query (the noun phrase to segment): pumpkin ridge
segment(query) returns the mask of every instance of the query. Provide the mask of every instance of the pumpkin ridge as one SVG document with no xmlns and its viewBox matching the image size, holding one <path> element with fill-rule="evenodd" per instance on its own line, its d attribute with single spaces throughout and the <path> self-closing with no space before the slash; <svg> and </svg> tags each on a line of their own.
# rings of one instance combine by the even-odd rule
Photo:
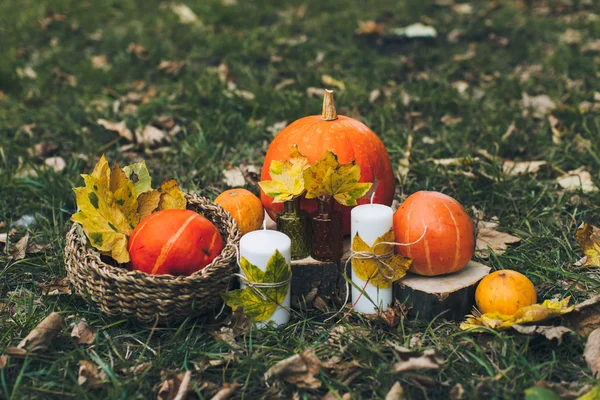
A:
<svg viewBox="0 0 600 400">
<path fill-rule="evenodd" d="M 174 235 L 172 235 L 162 248 L 160 253 L 152 270 L 150 274 L 155 274 L 158 269 L 164 264 L 171 249 L 177 240 L 190 223 L 196 218 L 197 214 L 195 215 L 191 215 L 182 225 Z"/>
<path fill-rule="evenodd" d="M 453 272 L 456 268 L 459 260 L 460 248 L 460 233 L 456 219 L 450 209 L 446 203 L 442 203 L 447 210 L 454 224 L 456 235 L 455 252 L 454 261 L 452 265 L 452 268 Z"/>
</svg>

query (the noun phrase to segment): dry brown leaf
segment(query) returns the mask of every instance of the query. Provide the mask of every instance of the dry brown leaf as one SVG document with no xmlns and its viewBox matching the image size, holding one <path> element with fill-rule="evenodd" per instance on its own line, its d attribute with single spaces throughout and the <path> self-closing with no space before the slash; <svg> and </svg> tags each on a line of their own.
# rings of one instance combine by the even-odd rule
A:
<svg viewBox="0 0 600 400">
<path fill-rule="evenodd" d="M 57 85 L 62 85 L 74 87 L 77 86 L 78 81 L 76 77 L 72 75 L 65 73 L 61 72 L 56 66 L 52 71 L 54 76 L 54 80 Z"/>
<path fill-rule="evenodd" d="M 72 294 L 71 287 L 70 289 L 70 284 L 67 278 L 54 277 L 48 282 L 42 283 L 38 283 L 37 287 L 38 286 L 42 288 L 43 295 L 47 296 L 68 295 Z"/>
<path fill-rule="evenodd" d="M 199 20 L 197 16 L 186 4 L 182 3 L 167 3 L 166 5 L 179 17 L 179 21 L 183 24 L 195 24 L 202 25 L 201 21 Z M 162 3 L 161 6 L 164 7 Z"/>
<path fill-rule="evenodd" d="M 322 99 L 325 93 L 325 89 L 321 88 L 309 87 L 306 91 L 308 97 L 311 98 L 313 97 L 320 98 Z"/>
<path fill-rule="evenodd" d="M 308 39 L 307 35 L 303 34 L 298 36 L 278 39 L 276 43 L 282 45 L 280 44 L 291 46 L 296 46 L 307 42 L 309 40 Z"/>
<path fill-rule="evenodd" d="M 548 120 L 551 128 L 552 134 L 552 141 L 554 144 L 559 145 L 562 143 L 562 137 L 564 134 L 564 127 L 557 118 L 550 114 L 548 117 Z"/>
<path fill-rule="evenodd" d="M 212 400 L 226 400 L 230 398 L 235 392 L 240 385 L 236 382 L 235 382 L 231 384 L 229 384 L 225 383 L 221 389 L 210 399 Z"/>
<path fill-rule="evenodd" d="M 597 377 L 600 370 L 600 328 L 593 330 L 588 337 L 584 351 L 584 358 L 593 376 Z"/>
<path fill-rule="evenodd" d="M 17 75 L 20 78 L 38 79 L 37 78 L 37 74 L 33 69 L 31 66 L 27 66 L 24 68 L 17 68 L 16 71 Z"/>
<path fill-rule="evenodd" d="M 415 371 L 423 369 L 438 369 L 445 363 L 436 349 L 426 349 L 423 353 L 417 352 L 395 345 L 393 347 L 399 357 L 400 361 L 394 364 L 393 368 L 394 372 L 400 372 Z M 393 343 L 389 342 L 387 343 L 391 344 Z"/>
<path fill-rule="evenodd" d="M 136 140 L 138 144 L 145 144 L 151 146 L 160 144 L 165 141 L 169 141 L 170 139 L 168 135 L 163 131 L 151 125 L 147 125 L 142 128 L 135 129 L 135 134 Z"/>
<path fill-rule="evenodd" d="M 235 332 L 232 328 L 228 327 L 221 327 L 220 331 L 210 332 L 211 335 L 218 340 L 222 341 L 228 345 L 231 349 L 236 350 L 241 352 L 245 352 L 245 349 L 237 343 L 235 339 L 236 337 Z"/>
<path fill-rule="evenodd" d="M 477 52 L 477 48 L 475 44 L 471 43 L 468 48 L 468 49 L 465 53 L 461 54 L 454 55 L 452 59 L 453 59 L 454 62 L 458 62 L 467 61 L 472 59 L 476 56 Z"/>
<path fill-rule="evenodd" d="M 572 327 L 580 336 L 585 336 L 594 330 L 600 327 L 600 295 L 595 296 L 575 306 L 574 312 L 566 315 L 565 318 L 567 320 L 568 326 Z"/>
<path fill-rule="evenodd" d="M 7 365 L 8 361 L 8 356 L 6 355 L 0 355 L 0 370 L 4 368 Z"/>
<path fill-rule="evenodd" d="M 128 54 L 132 54 L 137 58 L 141 60 L 147 60 L 149 57 L 149 52 L 143 45 L 136 43 L 131 42 L 126 50 Z"/>
<path fill-rule="evenodd" d="M 247 184 L 253 184 L 257 182 L 258 176 L 260 172 L 259 168 L 253 165 L 242 165 L 233 167 L 228 170 L 223 170 L 224 179 L 223 180 L 228 186 L 233 187 L 242 187 Z"/>
<path fill-rule="evenodd" d="M 403 388 L 400 383 L 401 382 L 395 382 L 395 383 L 385 397 L 385 400 L 404 400 L 407 398 Z"/>
<path fill-rule="evenodd" d="M 158 66 L 156 68 L 157 70 L 174 76 L 178 75 L 183 67 L 184 67 L 186 63 L 187 62 L 183 61 L 162 60 Z"/>
<path fill-rule="evenodd" d="M 559 346 L 562 342 L 562 338 L 564 334 L 573 332 L 572 330 L 566 327 L 562 326 L 554 326 L 532 325 L 520 325 L 516 324 L 512 325 L 512 329 L 522 334 L 531 335 L 541 335 L 545 336 L 549 340 L 557 339 Z"/>
<path fill-rule="evenodd" d="M 556 179 L 556 182 L 566 191 L 574 191 L 581 190 L 585 193 L 593 192 L 598 190 L 592 179 L 591 175 L 583 166 L 575 170 L 569 171 L 564 175 Z"/>
<path fill-rule="evenodd" d="M 27 248 L 29 240 L 29 233 L 27 232 L 19 241 L 10 248 L 10 252 L 9 254 L 13 260 L 21 260 L 21 259 L 25 258 Z"/>
<path fill-rule="evenodd" d="M 599 39 L 588 42 L 581 47 L 581 51 L 585 53 L 586 52 L 600 52 L 600 39 Z"/>
<path fill-rule="evenodd" d="M 508 249 L 508 245 L 520 242 L 520 238 L 511 235 L 507 233 L 496 231 L 496 227 L 500 226 L 498 222 L 486 221 L 479 219 L 477 223 L 477 229 L 476 250 L 480 258 L 487 259 L 492 252 L 501 255 Z M 480 218 L 484 218 L 480 212 Z M 476 209 L 476 215 L 478 212 Z"/>
<path fill-rule="evenodd" d="M 369 95 L 369 102 L 371 103 L 375 103 L 380 96 L 381 94 L 381 90 L 379 89 L 375 89 L 371 91 Z"/>
<path fill-rule="evenodd" d="M 71 333 L 71 337 L 76 339 L 77 344 L 81 344 L 88 345 L 93 343 L 95 339 L 96 335 L 96 331 L 93 327 L 89 326 L 85 319 L 81 319 L 76 325 L 74 325 Z"/>
<path fill-rule="evenodd" d="M 132 132 L 128 129 L 125 121 L 118 122 L 109 121 L 102 119 L 97 119 L 97 123 L 105 128 L 105 129 L 116 132 L 122 137 L 129 141 L 129 142 L 133 142 L 134 138 Z"/>
<path fill-rule="evenodd" d="M 297 82 L 295 81 L 297 80 L 290 78 L 283 80 L 276 85 L 275 84 L 274 90 L 277 91 L 278 91 L 288 86 L 293 85 Z"/>
<path fill-rule="evenodd" d="M 473 13 L 473 8 L 471 4 L 469 3 L 457 3 L 459 4 L 454 4 L 451 8 L 454 13 L 465 15 L 469 15 Z"/>
<path fill-rule="evenodd" d="M 385 34 L 385 27 L 372 20 L 366 21 L 359 21 L 359 26 L 355 32 L 357 35 L 378 36 Z"/>
<path fill-rule="evenodd" d="M 449 114 L 445 114 L 440 120 L 444 125 L 449 126 L 453 126 L 458 124 L 462 122 L 463 121 L 463 117 L 456 117 Z"/>
<path fill-rule="evenodd" d="M 159 389 L 158 394 L 158 400 L 183 400 L 191 388 L 189 386 L 191 378 L 191 371 L 186 371 L 188 372 L 178 374 L 175 378 L 163 381 Z"/>
<path fill-rule="evenodd" d="M 323 85 L 331 87 L 331 86 L 339 88 L 341 90 L 345 90 L 345 85 L 342 81 L 335 79 L 331 76 L 324 73 L 321 77 Z"/>
<path fill-rule="evenodd" d="M 321 368 L 321 362 L 317 356 L 314 349 L 308 348 L 301 352 L 301 353 L 280 361 L 271 367 L 264 375 L 265 380 L 275 377 L 286 381 L 300 388 L 308 388 L 315 389 L 321 387 L 321 381 L 315 378 L 315 375 L 318 374 Z"/>
<path fill-rule="evenodd" d="M 43 142 L 36 144 L 28 149 L 28 155 L 33 156 L 40 158 L 44 158 L 57 149 L 57 145 L 52 140 L 48 140 Z"/>
<path fill-rule="evenodd" d="M 78 380 L 79 385 L 86 390 L 96 389 L 102 387 L 108 378 L 107 373 L 94 363 L 88 360 L 83 360 L 78 363 L 79 367 Z"/>
<path fill-rule="evenodd" d="M 54 172 L 59 173 L 63 171 L 66 167 L 66 163 L 64 159 L 62 157 L 56 156 L 58 157 L 51 157 L 47 158 L 44 160 L 44 164 L 53 170 Z"/>
<path fill-rule="evenodd" d="M 52 340 L 61 333 L 65 326 L 63 317 L 59 314 L 55 312 L 52 312 L 33 329 L 16 347 L 8 347 L 5 352 L 10 355 L 23 355 L 32 352 L 40 351 L 46 349 Z"/>
<path fill-rule="evenodd" d="M 515 121 L 512 121 L 506 131 L 501 138 L 502 141 L 506 140 L 515 132 L 516 128 Z"/>
<path fill-rule="evenodd" d="M 552 110 L 556 108 L 556 104 L 551 100 L 549 96 L 544 94 L 535 96 L 530 96 L 524 92 L 522 94 L 522 99 L 520 102 L 521 107 L 524 108 L 522 112 L 523 116 L 528 116 L 531 111 L 533 117 L 541 119 L 545 118 Z"/>
<path fill-rule="evenodd" d="M 92 65 L 95 69 L 109 70 L 113 67 L 108 63 L 107 55 L 97 55 L 91 57 L 91 61 Z"/>
<path fill-rule="evenodd" d="M 46 30 L 49 24 L 50 25 L 52 22 L 57 21 L 64 21 L 68 20 L 68 16 L 66 14 L 60 13 L 48 8 L 48 9 L 45 10 L 45 15 L 43 19 L 37 22 L 42 30 Z"/>
<path fill-rule="evenodd" d="M 456 29 L 452 29 L 448 34 L 447 37 L 448 42 L 451 43 L 455 44 L 459 42 L 460 38 L 464 33 L 464 30 L 458 28 L 454 28 Z"/>
<path fill-rule="evenodd" d="M 120 372 L 127 375 L 127 374 L 131 374 L 134 376 L 136 376 L 142 373 L 152 366 L 152 362 L 150 361 L 148 362 L 142 363 L 131 367 L 125 368 L 120 369 Z"/>
<path fill-rule="evenodd" d="M 583 37 L 582 32 L 578 30 L 569 28 L 564 33 L 560 35 L 560 41 L 567 44 L 577 44 L 581 42 Z"/>
<path fill-rule="evenodd" d="M 541 167 L 549 164 L 545 161 L 520 161 L 518 162 L 510 160 L 502 160 L 502 169 L 503 173 L 509 176 L 516 176 L 528 173 L 535 173 L 539 171 Z"/>
<path fill-rule="evenodd" d="M 463 387 L 460 383 L 458 383 L 451 389 L 450 394 L 450 400 L 461 400 L 463 399 L 465 395 L 465 391 Z"/>
</svg>

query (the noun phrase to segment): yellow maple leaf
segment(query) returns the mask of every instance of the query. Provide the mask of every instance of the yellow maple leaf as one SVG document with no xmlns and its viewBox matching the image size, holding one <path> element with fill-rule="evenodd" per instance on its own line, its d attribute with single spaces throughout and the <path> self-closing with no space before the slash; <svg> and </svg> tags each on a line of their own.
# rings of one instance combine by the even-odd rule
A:
<svg viewBox="0 0 600 400">
<path fill-rule="evenodd" d="M 505 330 L 515 325 L 531 324 L 545 321 L 573 311 L 574 306 L 569 306 L 570 297 L 566 297 L 565 299 L 558 301 L 545 300 L 542 304 L 536 304 L 524 307 L 520 309 L 513 315 L 505 315 L 495 312 L 487 313 L 477 317 L 472 315 L 466 316 L 466 321 L 460 324 L 461 330 L 473 330 L 477 331 L 484 327 L 496 330 Z"/>
<path fill-rule="evenodd" d="M 269 169 L 271 180 L 265 180 L 258 183 L 261 188 L 268 196 L 273 197 L 275 202 L 282 202 L 291 200 L 303 194 L 305 189 L 304 177 L 303 172 L 308 166 L 307 158 L 300 153 L 297 146 L 293 145 L 291 150 L 289 159 L 284 161 L 276 160 L 272 160 Z"/>
<path fill-rule="evenodd" d="M 373 183 L 359 183 L 361 174 L 360 170 L 360 166 L 353 161 L 347 164 L 339 164 L 337 156 L 330 151 L 327 151 L 322 158 L 305 170 L 304 175 L 304 179 L 307 192 L 306 198 L 319 198 L 324 199 L 333 197 L 338 203 L 348 206 L 353 206 L 357 204 L 356 200 L 362 197 L 368 192 Z"/>
<path fill-rule="evenodd" d="M 160 190 L 160 198 L 158 208 L 159 210 L 170 209 L 186 209 L 187 201 L 183 193 L 180 189 L 178 183 L 176 179 L 171 179 L 162 183 Z"/>
<path fill-rule="evenodd" d="M 132 230 L 139 223 L 140 219 L 138 212 L 138 203 L 136 199 L 134 184 L 128 179 L 124 171 L 119 166 L 116 161 L 110 173 L 110 190 L 113 194 L 114 201 L 117 208 L 121 210 L 125 216 Z"/>
<path fill-rule="evenodd" d="M 396 281 L 404 277 L 412 262 L 412 259 L 403 257 L 399 255 L 394 254 L 394 245 L 385 242 L 391 243 L 395 242 L 395 236 L 392 228 L 388 232 L 376 239 L 372 246 L 369 246 L 357 233 L 352 242 L 352 250 L 358 254 L 353 257 L 351 261 L 353 270 L 358 277 L 363 280 L 368 281 L 373 285 L 380 288 L 388 288 Z M 360 253 L 366 253 L 373 254 L 381 257 L 377 259 L 364 257 Z"/>
<path fill-rule="evenodd" d="M 583 265 L 588 266 L 600 266 L 600 229 L 591 225 L 586 222 L 584 222 L 577 230 L 575 234 L 575 238 L 586 257 Z"/>
<path fill-rule="evenodd" d="M 137 213 L 138 211 L 140 221 L 141 221 L 157 209 L 159 205 L 161 197 L 161 193 L 157 190 L 152 190 L 140 194 L 137 199 L 137 206 L 138 204 Z"/>
</svg>

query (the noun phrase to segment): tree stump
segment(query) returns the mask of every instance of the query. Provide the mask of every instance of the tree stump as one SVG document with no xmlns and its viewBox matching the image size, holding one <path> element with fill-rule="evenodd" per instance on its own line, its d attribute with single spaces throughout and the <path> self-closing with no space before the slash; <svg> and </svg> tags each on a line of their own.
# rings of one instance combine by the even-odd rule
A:
<svg viewBox="0 0 600 400">
<path fill-rule="evenodd" d="M 463 320 L 466 314 L 470 314 L 475 303 L 475 290 L 479 281 L 489 274 L 491 268 L 471 260 L 463 269 L 453 274 L 429 277 L 408 273 L 405 277 L 394 284 L 394 297 L 408 308 L 408 317 L 429 321 L 438 316 L 448 320 Z"/>
<path fill-rule="evenodd" d="M 344 271 L 345 264 L 350 252 L 350 241 L 347 237 L 344 242 L 344 257 L 338 262 L 322 262 L 309 257 L 299 260 L 292 261 L 291 302 L 293 308 L 312 308 L 316 298 L 320 298 L 329 304 L 333 299 L 344 299 L 348 289 L 348 285 L 342 274 Z"/>
</svg>

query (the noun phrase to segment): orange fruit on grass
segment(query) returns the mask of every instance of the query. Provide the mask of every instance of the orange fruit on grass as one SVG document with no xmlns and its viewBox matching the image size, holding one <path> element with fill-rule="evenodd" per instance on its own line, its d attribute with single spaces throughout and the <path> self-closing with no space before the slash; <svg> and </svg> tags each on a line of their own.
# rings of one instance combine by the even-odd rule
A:
<svg viewBox="0 0 600 400">
<path fill-rule="evenodd" d="M 261 200 L 251 192 L 245 189 L 239 188 L 226 190 L 217 197 L 214 202 L 220 205 L 228 212 L 229 212 L 236 222 L 243 236 L 247 233 L 261 228 L 264 220 L 264 209 Z"/>
<path fill-rule="evenodd" d="M 482 313 L 495 312 L 506 315 L 511 315 L 517 312 L 520 308 L 537 303 L 537 297 L 534 285 L 526 276 L 516 271 L 510 270 L 500 270 L 490 274 L 483 279 L 477 287 L 475 295 L 477 306 Z"/>
<path fill-rule="evenodd" d="M 396 253 L 413 259 L 410 271 L 421 275 L 432 276 L 452 273 L 460 270 L 470 261 L 473 255 L 475 243 L 474 227 L 470 217 L 458 201 L 447 195 L 432 191 L 419 191 L 408 197 L 394 213 L 393 222 L 396 242 L 405 243 L 418 242 L 409 246 L 396 246 Z M 419 240 L 424 233 L 423 239 Z"/>
<path fill-rule="evenodd" d="M 204 268 L 213 261 L 216 256 L 220 254 L 223 248 L 223 240 L 217 227 L 210 221 L 194 211 L 181 209 L 168 209 L 156 212 L 146 217 L 137 225 L 129 239 L 128 248 L 130 255 L 132 268 L 150 274 L 189 275 Z"/>
</svg>

